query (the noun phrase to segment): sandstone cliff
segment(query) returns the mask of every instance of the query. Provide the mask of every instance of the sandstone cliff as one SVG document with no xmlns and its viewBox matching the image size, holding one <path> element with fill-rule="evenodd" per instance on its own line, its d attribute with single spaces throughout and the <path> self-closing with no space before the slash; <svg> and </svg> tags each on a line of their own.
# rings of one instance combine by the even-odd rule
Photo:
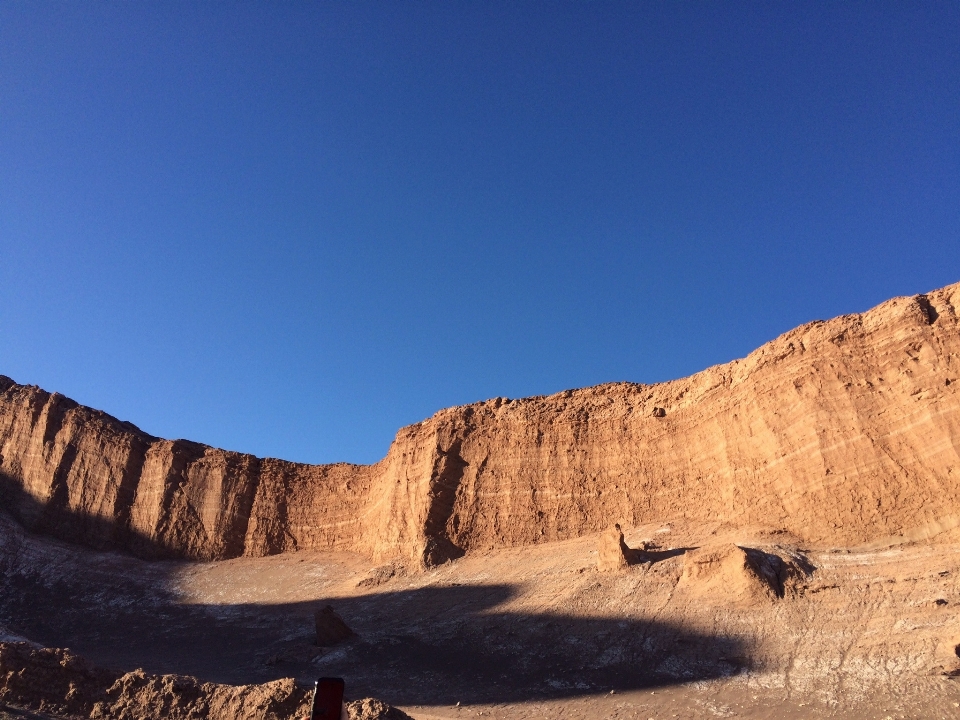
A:
<svg viewBox="0 0 960 720">
<path fill-rule="evenodd" d="M 442 411 L 425 421 L 400 430 L 385 459 L 374 465 L 307 466 L 224 451 L 181 440 L 166 441 L 60 396 L 0 377 L 0 481 L 5 505 L 29 527 L 97 547 L 124 547 L 140 555 L 215 558 L 267 554 L 300 548 L 354 549 L 377 559 L 399 558 L 429 565 L 479 549 L 568 538 L 600 530 L 617 521 L 633 523 L 680 518 L 782 528 L 811 542 L 851 545 L 893 537 L 928 538 L 960 526 L 960 320 L 960 283 L 926 295 L 893 299 L 867 312 L 804 325 L 759 348 L 745 358 L 675 381 L 654 385 L 620 383 L 520 400 L 497 399 Z"/>
</svg>

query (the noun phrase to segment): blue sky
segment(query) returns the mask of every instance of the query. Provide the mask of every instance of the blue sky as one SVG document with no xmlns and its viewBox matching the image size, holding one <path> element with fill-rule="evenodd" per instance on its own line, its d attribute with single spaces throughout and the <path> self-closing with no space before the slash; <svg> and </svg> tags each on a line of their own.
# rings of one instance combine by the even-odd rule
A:
<svg viewBox="0 0 960 720">
<path fill-rule="evenodd" d="M 147 3 L 0 3 L 0 373 L 71 396 L 164 437 L 183 437 L 234 450 L 307 462 L 373 462 L 383 456 L 396 430 L 444 407 L 500 396 L 529 396 L 611 381 L 660 382 L 731 360 L 803 322 L 866 309 L 892 296 L 923 292 L 960 280 L 960 11 L 958 3 L 670 2 Z"/>
</svg>

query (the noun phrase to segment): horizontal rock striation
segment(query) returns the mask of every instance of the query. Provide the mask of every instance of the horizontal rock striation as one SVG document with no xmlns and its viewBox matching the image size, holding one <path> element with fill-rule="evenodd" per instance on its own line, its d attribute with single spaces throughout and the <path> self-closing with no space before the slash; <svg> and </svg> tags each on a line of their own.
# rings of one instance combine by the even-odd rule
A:
<svg viewBox="0 0 960 720">
<path fill-rule="evenodd" d="M 385 459 L 374 465 L 304 465 L 224 451 L 181 440 L 163 440 L 56 394 L 0 377 L 0 483 L 4 504 L 28 527 L 97 547 L 123 547 L 141 555 L 212 559 L 314 548 L 357 550 L 378 560 L 398 558 L 430 566 L 475 550 L 569 538 L 601 530 L 616 521 L 632 524 L 678 518 L 785 529 L 809 542 L 850 545 L 895 538 L 926 539 L 960 526 L 960 323 L 960 283 L 926 295 L 893 299 L 867 312 L 800 326 L 741 359 L 679 380 L 653 385 L 619 383 L 519 400 L 497 399 L 442 411 L 425 421 L 400 430 Z"/>
<path fill-rule="evenodd" d="M 371 468 L 343 464 L 310 466 L 220 450 L 186 440 L 161 440 L 99 411 L 82 406 L 64 397 L 0 377 L 0 489 L 4 506 L 29 528 L 99 548 L 124 547 L 144 557 L 183 557 L 199 559 L 220 559 L 245 555 L 262 555 L 305 547 L 353 548 L 370 486 Z"/>
</svg>

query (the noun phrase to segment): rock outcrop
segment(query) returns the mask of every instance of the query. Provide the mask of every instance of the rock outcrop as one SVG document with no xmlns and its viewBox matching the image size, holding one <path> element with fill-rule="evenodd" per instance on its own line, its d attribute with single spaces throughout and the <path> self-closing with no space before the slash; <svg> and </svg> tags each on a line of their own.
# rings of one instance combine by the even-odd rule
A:
<svg viewBox="0 0 960 720">
<path fill-rule="evenodd" d="M 608 529 L 601 534 L 597 545 L 598 561 L 597 566 L 599 571 L 614 571 L 624 569 L 630 565 L 642 561 L 642 551 L 630 548 L 625 542 L 623 533 L 619 524 L 615 524 L 614 527 Z"/>
<path fill-rule="evenodd" d="M 410 716 L 400 710 L 374 698 L 361 699 L 346 703 L 345 707 L 349 720 L 413 720 Z"/>
<path fill-rule="evenodd" d="M 0 701 L 60 716 L 124 720 L 161 716 L 170 720 L 279 720 L 306 716 L 309 702 L 308 693 L 288 678 L 260 685 L 232 686 L 201 682 L 192 677 L 171 675 L 155 676 L 146 674 L 141 670 L 120 674 L 90 666 L 84 659 L 67 650 L 41 647 L 25 642 L 14 643 L 0 642 Z"/>
<path fill-rule="evenodd" d="M 690 595 L 708 604 L 750 606 L 780 598 L 784 596 L 784 584 L 788 576 L 787 566 L 778 555 L 765 553 L 756 549 L 740 547 L 732 543 L 724 543 L 712 546 L 707 546 L 687 552 L 684 556 L 683 572 L 676 591 Z"/>
<path fill-rule="evenodd" d="M 960 331 L 960 283 L 926 295 L 893 299 L 867 312 L 804 325 L 759 348 L 745 358 L 675 381 L 654 385 L 619 383 L 519 400 L 497 399 L 442 411 L 427 420 L 400 430 L 385 459 L 376 464 L 309 466 L 229 452 L 181 440 L 164 440 L 58 395 L 0 378 L 0 481 L 6 506 L 31 528 L 97 547 L 124 547 L 140 555 L 215 558 L 268 554 L 301 548 L 353 549 L 376 559 L 431 565 L 480 549 L 569 538 L 602 530 L 616 517 L 632 525 L 675 517 L 782 528 L 809 542 L 851 545 L 893 537 L 928 538 L 960 526 Z"/>
<path fill-rule="evenodd" d="M 353 632 L 329 604 L 328 605 L 314 612 L 315 624 L 315 641 L 318 646 L 326 647 L 335 645 L 353 636 Z"/>
<path fill-rule="evenodd" d="M 162 717 L 168 720 L 284 720 L 309 718 L 311 693 L 296 685 L 291 677 L 262 684 L 237 686 L 203 682 L 189 676 L 175 675 L 150 675 L 139 669 L 122 674 L 94 667 L 67 649 L 45 648 L 29 642 L 0 642 L 0 702 L 56 715 L 95 720 L 138 720 L 142 718 Z M 376 698 L 367 698 L 344 703 L 347 720 L 413 720 L 406 713 Z"/>
</svg>

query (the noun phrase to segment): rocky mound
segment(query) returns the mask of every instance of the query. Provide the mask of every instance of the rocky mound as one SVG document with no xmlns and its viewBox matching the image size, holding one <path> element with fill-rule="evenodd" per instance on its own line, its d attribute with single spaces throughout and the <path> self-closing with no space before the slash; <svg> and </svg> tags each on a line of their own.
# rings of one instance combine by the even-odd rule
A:
<svg viewBox="0 0 960 720">
<path fill-rule="evenodd" d="M 683 572 L 677 586 L 677 591 L 710 604 L 741 606 L 751 606 L 783 598 L 791 583 L 806 576 L 810 569 L 795 558 L 753 548 L 740 547 L 732 543 L 719 543 L 704 546 L 687 552 L 684 556 Z"/>
<path fill-rule="evenodd" d="M 379 561 L 399 558 L 414 567 L 439 563 L 473 550 L 570 538 L 602 530 L 614 517 L 633 525 L 675 517 L 782 528 L 809 542 L 849 545 L 891 537 L 926 538 L 960 526 L 960 394 L 959 284 L 929 294 L 891 300 L 866 313 L 810 323 L 779 337 L 742 359 L 675 381 L 654 385 L 621 383 L 521 400 L 497 399 L 442 411 L 428 420 L 400 430 L 386 458 L 373 466 L 344 465 L 308 466 L 224 451 L 181 440 L 167 441 L 57 395 L 0 377 L 0 486 L 5 504 L 29 527 L 97 547 L 123 547 L 141 555 L 215 559 L 309 548 L 357 550 Z"/>
<path fill-rule="evenodd" d="M 352 701 L 345 704 L 349 720 L 413 720 L 410 716 L 400 710 L 372 697 L 360 700 Z"/>
<path fill-rule="evenodd" d="M 68 650 L 44 648 L 28 642 L 0 642 L 0 702 L 52 715 L 107 720 L 137 720 L 150 717 L 162 717 L 166 720 L 288 720 L 308 717 L 310 694 L 288 678 L 259 685 L 233 686 L 201 682 L 192 677 L 175 675 L 151 676 L 141 670 L 120 674 L 93 667 Z M 345 703 L 349 720 L 412 720 L 405 713 L 377 699 L 368 698 Z"/>
<path fill-rule="evenodd" d="M 307 692 L 297 687 L 292 679 L 279 680 L 262 685 L 230 686 L 199 682 L 194 678 L 174 675 L 150 676 L 141 670 L 120 674 L 89 666 L 83 659 L 67 650 L 44 648 L 25 642 L 12 643 L 2 642 L 0 646 L 0 701 L 50 714 L 90 718 L 113 718 L 123 720 L 160 716 L 173 720 L 284 720 L 307 713 Z"/>
<path fill-rule="evenodd" d="M 349 638 L 354 635 L 353 631 L 348 627 L 344 621 L 334 610 L 332 606 L 328 605 L 315 611 L 314 615 L 316 636 L 315 641 L 318 646 L 333 646 Z"/>
</svg>

